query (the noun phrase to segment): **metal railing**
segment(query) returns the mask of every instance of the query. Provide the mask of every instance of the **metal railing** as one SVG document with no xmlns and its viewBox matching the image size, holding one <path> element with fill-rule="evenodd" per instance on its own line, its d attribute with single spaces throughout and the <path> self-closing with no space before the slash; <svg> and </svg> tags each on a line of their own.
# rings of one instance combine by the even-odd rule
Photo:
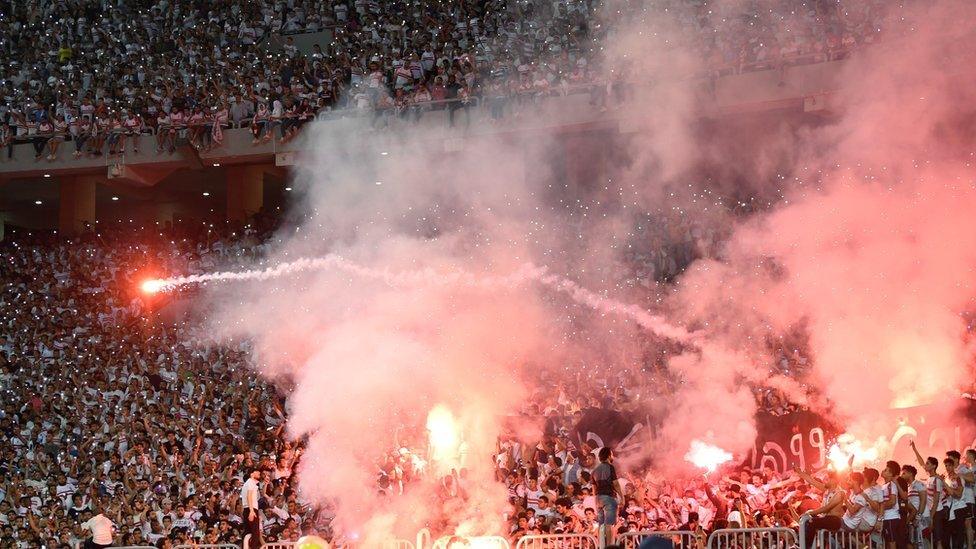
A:
<svg viewBox="0 0 976 549">
<path fill-rule="evenodd" d="M 740 529 L 720 529 L 712 532 L 707 541 L 707 549 L 787 549 L 797 545 L 798 539 L 796 531 L 790 528 L 744 528 Z"/>
<path fill-rule="evenodd" d="M 499 536 L 444 536 L 433 542 L 432 549 L 468 549 L 472 547 L 479 549 L 512 549 L 508 540 Z"/>
<path fill-rule="evenodd" d="M 240 546 L 235 544 L 225 543 L 220 544 L 213 544 L 177 545 L 172 549 L 240 549 Z"/>
<path fill-rule="evenodd" d="M 814 547 L 821 549 L 884 549 L 885 543 L 881 536 L 871 532 L 860 532 L 843 530 L 837 531 L 832 531 L 820 530 L 817 534 Z M 803 537 L 801 533 L 801 541 Z"/>
<path fill-rule="evenodd" d="M 836 531 L 824 530 L 818 530 L 811 546 L 816 549 L 883 549 L 885 545 L 882 538 L 871 531 L 864 532 L 845 530 Z M 810 515 L 804 515 L 798 523 L 799 547 L 804 549 L 810 544 L 807 539 L 807 525 L 810 520 Z"/>
<path fill-rule="evenodd" d="M 429 528 L 424 527 L 417 532 L 416 539 L 416 544 L 415 542 L 416 549 L 427 549 L 431 544 L 432 536 Z"/>
<path fill-rule="evenodd" d="M 542 535 L 527 535 L 519 538 L 516 544 L 516 549 L 599 549 L 599 544 L 596 538 L 589 534 L 544 534 Z"/>
<path fill-rule="evenodd" d="M 648 531 L 640 531 L 621 533 L 618 538 L 619 543 L 626 549 L 635 549 L 646 539 L 652 537 L 658 537 L 667 539 L 671 541 L 674 547 L 686 549 L 694 549 L 702 546 L 701 540 L 697 538 L 695 533 L 691 531 Z"/>
<path fill-rule="evenodd" d="M 416 549 L 414 542 L 403 539 L 391 539 L 384 542 L 381 549 Z M 261 545 L 260 549 L 291 549 L 296 546 L 296 542 L 273 542 Z"/>
<path fill-rule="evenodd" d="M 236 545 L 232 543 L 202 543 L 199 545 L 177 545 L 173 546 L 173 549 L 241 549 L 240 545 Z"/>
</svg>

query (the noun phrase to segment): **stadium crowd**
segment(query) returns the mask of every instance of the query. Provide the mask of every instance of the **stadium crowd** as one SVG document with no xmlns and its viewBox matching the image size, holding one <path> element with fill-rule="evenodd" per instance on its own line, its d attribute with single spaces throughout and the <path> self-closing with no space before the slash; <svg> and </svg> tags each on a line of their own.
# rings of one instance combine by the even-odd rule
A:
<svg viewBox="0 0 976 549">
<path fill-rule="evenodd" d="M 0 548 L 74 547 L 92 534 L 81 526 L 96 530 L 99 515 L 114 523 L 116 544 L 166 547 L 191 541 L 240 543 L 243 518 L 240 487 L 252 470 L 262 470 L 261 493 L 266 539 L 296 540 L 301 529 L 320 523 L 319 531 L 327 529 L 327 509 L 309 510 L 292 487 L 292 472 L 302 448 L 280 436 L 285 419 L 279 392 L 256 377 L 247 364 L 247 346 L 217 346 L 203 343 L 178 328 L 145 323 L 147 305 L 132 293 L 135 275 L 120 266 L 153 264 L 159 268 L 210 269 L 252 253 L 273 224 L 257 221 L 233 232 L 208 226 L 102 230 L 72 242 L 39 235 L 3 240 L 0 267 L 0 429 L 4 441 L 0 449 Z"/>
<path fill-rule="evenodd" d="M 835 465 L 812 473 L 795 468 L 789 472 L 727 464 L 714 473 L 705 473 L 693 480 L 668 478 L 630 467 L 632 473 L 616 473 L 613 450 L 594 438 L 580 443 L 571 420 L 563 424 L 547 422 L 547 434 L 536 444 L 524 444 L 515 438 L 501 439 L 496 456 L 498 478 L 508 486 L 510 536 L 514 544 L 521 536 L 564 533 L 587 534 L 611 542 L 628 533 L 640 534 L 636 541 L 653 531 L 686 533 L 679 545 L 704 547 L 708 534 L 720 529 L 773 528 L 805 529 L 807 548 L 812 545 L 819 532 L 855 536 L 839 543 L 843 546 L 971 548 L 974 534 L 971 520 L 976 502 L 976 449 L 946 451 L 944 458 L 922 457 L 912 443 L 918 463 L 886 462 L 883 468 L 866 467 L 858 471 L 853 466 L 853 455 L 846 467 Z M 563 389 L 547 410 L 557 411 L 567 406 L 572 413 L 565 417 L 557 412 L 551 417 L 579 418 L 582 409 L 627 401 L 626 390 L 622 387 L 603 395 L 604 403 L 569 398 Z M 773 545 L 770 539 L 741 542 Z"/>
<path fill-rule="evenodd" d="M 241 495 L 254 485 L 263 541 L 294 540 L 308 531 L 330 535 L 330 507 L 310 507 L 297 492 L 292 473 L 302 455 L 302 442 L 288 442 L 281 434 L 286 419 L 283 388 L 268 385 L 254 374 L 246 342 L 216 345 L 199 339 L 182 327 L 146 321 L 148 302 L 132 290 L 143 273 L 125 270 L 125 265 L 153 265 L 157 270 L 190 273 L 219 269 L 259 255 L 275 230 L 275 219 L 261 216 L 243 227 L 222 227 L 199 223 L 137 229 L 104 227 L 73 242 L 49 236 L 19 234 L 2 242 L 0 269 L 0 429 L 6 442 L 0 448 L 0 548 L 75 547 L 99 532 L 99 521 L 112 527 L 115 545 L 240 542 L 249 522 Z M 966 534 L 965 515 L 972 506 L 974 451 L 921 461 L 923 467 L 889 465 L 883 473 L 870 469 L 848 475 L 742 469 L 683 482 L 647 474 L 611 474 L 601 461 L 612 464 L 598 440 L 577 438 L 578 421 L 591 408 L 631 415 L 639 410 L 634 377 L 619 373 L 598 383 L 561 383 L 537 394 L 513 415 L 545 419 L 545 436 L 533 444 L 503 435 L 494 456 L 498 479 L 509 491 L 510 538 L 537 533 L 598 533 L 602 515 L 619 506 L 613 535 L 643 530 L 689 530 L 700 537 L 717 528 L 783 525 L 797 527 L 804 513 L 814 519 L 808 528 L 871 531 L 894 541 L 918 544 L 923 531 L 955 549 Z M 378 465 L 377 489 L 393 498 L 423 473 L 424 448 L 395 447 Z M 757 400 L 766 414 L 788 414 L 794 406 L 771 390 L 757 390 Z M 463 471 L 442 479 L 444 507 L 466 498 Z M 788 338 L 772 346 L 782 369 L 796 368 L 803 355 Z M 653 371 L 645 379 L 663 396 L 673 382 Z M 887 503 L 894 490 L 899 525 L 887 523 L 896 516 Z"/>
<path fill-rule="evenodd" d="M 74 0 L 65 2 L 3 2 L 0 17 L 0 142 L 10 159 L 15 141 L 31 141 L 37 158 L 56 159 L 65 140 L 73 156 L 115 154 L 148 146 L 171 153 L 182 140 L 202 150 L 219 145 L 226 126 L 250 127 L 256 143 L 276 138 L 286 142 L 319 113 L 343 109 L 414 119 L 429 109 L 448 109 L 451 122 L 477 100 L 485 101 L 490 122 L 548 95 L 564 93 L 580 84 L 599 91 L 610 85 L 600 68 L 605 42 L 612 39 L 616 22 L 675 17 L 709 73 L 776 68 L 806 59 L 826 60 L 882 37 L 885 1 L 869 0 L 852 5 L 815 0 L 795 4 L 762 0 L 715 5 L 680 1 L 601 3 L 594 0 L 431 2 L 357 0 L 353 2 L 225 2 L 147 1 L 117 2 Z M 331 41 L 300 52 L 290 33 L 313 32 L 327 30 Z M 639 81 L 642 76 L 621 65 L 614 79 Z M 270 47 L 283 36 L 281 47 Z M 593 102 L 605 102 L 598 92 Z"/>
<path fill-rule="evenodd" d="M 292 540 L 309 531 L 330 535 L 330 508 L 308 506 L 296 489 L 292 473 L 302 456 L 302 445 L 280 436 L 286 420 L 282 392 L 254 375 L 247 343 L 214 345 L 179 328 L 146 322 L 146 301 L 131 292 L 139 275 L 123 266 L 150 264 L 166 271 L 189 273 L 212 270 L 258 254 L 276 223 L 261 217 L 245 227 L 216 227 L 204 224 L 98 230 L 72 242 L 49 236 L 18 236 L 0 242 L 0 433 L 0 548 L 72 547 L 102 535 L 109 520 L 116 545 L 239 542 L 250 521 L 241 497 L 252 474 L 257 475 L 263 541 Z M 624 2 L 613 12 L 590 0 L 435 2 L 357 0 L 353 2 L 68 1 L 3 2 L 0 20 L 0 161 L 10 158 L 16 141 L 31 141 L 37 159 L 57 159 L 66 147 L 75 157 L 119 154 L 142 147 L 172 153 L 183 139 L 201 150 L 220 145 L 223 127 L 250 127 L 255 142 L 290 139 L 319 113 L 340 110 L 413 118 L 434 107 L 467 114 L 468 105 L 484 100 L 490 121 L 575 85 L 602 86 L 601 43 L 612 38 L 609 23 L 672 8 L 675 2 Z M 603 390 L 563 386 L 537 398 L 522 414 L 547 416 L 546 436 L 535 445 L 503 437 L 495 456 L 498 478 L 509 490 L 511 538 L 538 532 L 596 532 L 610 496 L 622 500 L 614 533 L 650 529 L 704 531 L 727 525 L 796 525 L 804 511 L 821 519 L 812 528 L 846 526 L 860 531 L 887 521 L 884 486 L 870 469 L 843 479 L 742 469 L 734 477 L 681 483 L 641 476 L 608 478 L 607 455 L 594 442 L 573 442 L 571 424 L 587 407 L 632 413 L 631 382 L 620 380 Z M 754 0 L 711 10 L 705 2 L 683 12 L 705 66 L 716 72 L 773 68 L 804 55 L 830 56 L 878 39 L 882 0 L 847 5 L 813 0 L 793 9 L 784 3 Z M 897 493 L 917 539 L 928 513 L 933 534 L 958 546 L 964 503 L 971 505 L 973 455 L 946 457 L 944 479 L 927 460 L 928 487 L 919 489 L 911 467 L 886 468 L 885 479 L 905 478 Z M 642 266 L 635 279 L 669 282 L 715 237 L 703 228 L 666 222 L 650 229 L 656 245 L 629 259 Z M 423 450 L 395 448 L 379 466 L 377 488 L 391 495 L 408 488 Z M 332 41 L 301 52 L 287 33 L 331 30 Z M 777 350 L 781 370 L 805 364 L 799 345 L 783 342 Z M 769 413 L 787 414 L 794 406 L 765 388 L 756 397 Z M 466 498 L 461 476 L 442 479 L 444 500 Z M 280 48 L 269 48 L 272 34 L 286 33 Z M 832 505 L 843 484 L 843 506 Z"/>
</svg>

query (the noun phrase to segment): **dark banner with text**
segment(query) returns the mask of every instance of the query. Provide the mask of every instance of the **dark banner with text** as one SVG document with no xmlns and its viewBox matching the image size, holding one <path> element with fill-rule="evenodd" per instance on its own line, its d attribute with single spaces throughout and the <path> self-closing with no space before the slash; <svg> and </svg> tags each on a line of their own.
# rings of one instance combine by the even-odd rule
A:
<svg viewBox="0 0 976 549">
<path fill-rule="evenodd" d="M 891 410 L 887 417 L 875 420 L 870 427 L 870 438 L 859 441 L 863 447 L 878 450 L 877 460 L 893 459 L 903 463 L 914 463 L 915 459 L 909 444 L 914 439 L 922 456 L 944 457 L 945 450 L 954 449 L 961 451 L 976 445 L 976 404 L 972 399 L 961 399 L 951 402 Z M 796 466 L 805 469 L 819 469 L 827 466 L 829 449 L 846 429 L 832 424 L 819 415 L 808 411 L 800 411 L 776 416 L 765 413 L 757 414 L 757 440 L 744 464 L 756 468 L 768 467 L 781 472 Z M 852 425 L 851 430 L 858 431 L 857 427 Z"/>
</svg>

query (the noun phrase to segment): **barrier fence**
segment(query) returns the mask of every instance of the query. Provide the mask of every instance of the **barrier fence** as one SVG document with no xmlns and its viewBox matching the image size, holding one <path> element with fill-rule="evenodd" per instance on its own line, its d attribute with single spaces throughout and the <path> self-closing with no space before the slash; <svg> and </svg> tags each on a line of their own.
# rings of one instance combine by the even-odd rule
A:
<svg viewBox="0 0 976 549">
<path fill-rule="evenodd" d="M 237 544 L 222 543 L 224 544 L 207 544 L 185 545 L 177 545 L 172 549 L 241 549 Z"/>
<path fill-rule="evenodd" d="M 804 548 L 805 539 L 802 522 L 799 531 L 786 527 L 769 528 L 721 529 L 713 532 L 707 537 L 688 531 L 641 531 L 621 533 L 618 537 L 618 544 L 626 549 L 637 549 L 646 538 L 657 537 L 670 541 L 675 549 L 785 549 Z M 382 549 L 513 549 L 512 544 L 505 538 L 500 536 L 443 536 L 431 542 L 430 532 L 425 529 L 419 532 L 416 543 L 403 539 L 389 540 L 382 545 Z M 547 534 L 523 536 L 515 543 L 514 549 L 602 549 L 598 539 L 590 534 Z M 819 531 L 812 545 L 816 549 L 884 549 L 884 544 L 879 537 L 866 533 L 842 531 L 835 532 Z M 227 544 L 178 546 L 174 549 L 236 549 L 237 545 Z M 260 549 L 294 549 L 295 542 L 264 543 Z M 134 546 L 114 549 L 155 549 L 151 547 Z"/>
<path fill-rule="evenodd" d="M 597 540 L 594 536 L 587 534 L 550 534 L 546 535 L 529 535 L 521 537 L 516 544 L 516 549 L 599 549 L 599 545 Z"/>
<path fill-rule="evenodd" d="M 811 544 L 807 539 L 807 527 L 810 517 L 805 515 L 801 519 L 798 527 L 800 548 L 805 548 L 812 544 L 813 549 L 884 549 L 885 543 L 879 534 L 871 532 L 857 532 L 845 530 L 834 531 L 824 530 L 818 530 Z"/>
<path fill-rule="evenodd" d="M 380 549 L 416 549 L 413 541 L 401 539 L 394 539 L 385 541 Z M 261 545 L 260 549 L 292 549 L 296 546 L 296 542 L 274 542 Z M 358 544 L 352 544 L 353 547 L 360 545 Z M 205 547 L 203 546 L 193 546 L 196 547 Z M 232 545 L 230 547 L 238 547 Z M 350 547 L 350 545 L 346 545 L 346 547 Z"/>
<path fill-rule="evenodd" d="M 688 549 L 700 549 L 703 545 L 702 540 L 696 537 L 695 533 L 690 531 L 637 531 L 623 533 L 618 536 L 619 543 L 626 549 L 635 549 L 646 539 L 650 537 L 658 537 L 670 540 L 675 548 Z"/>
<path fill-rule="evenodd" d="M 870 532 L 837 531 L 835 532 L 822 530 L 817 533 L 814 547 L 818 549 L 884 549 L 885 543 L 880 535 L 874 535 Z"/>
<path fill-rule="evenodd" d="M 499 536 L 444 536 L 433 542 L 432 549 L 511 549 L 511 545 L 507 539 Z"/>
<path fill-rule="evenodd" d="M 418 531 L 416 538 L 416 549 L 425 549 L 431 545 L 431 541 L 432 537 L 431 533 L 429 529 L 425 527 Z"/>
<path fill-rule="evenodd" d="M 713 532 L 709 535 L 706 549 L 788 549 L 798 544 L 797 532 L 790 528 L 743 528 L 741 529 L 720 529 Z"/>
</svg>

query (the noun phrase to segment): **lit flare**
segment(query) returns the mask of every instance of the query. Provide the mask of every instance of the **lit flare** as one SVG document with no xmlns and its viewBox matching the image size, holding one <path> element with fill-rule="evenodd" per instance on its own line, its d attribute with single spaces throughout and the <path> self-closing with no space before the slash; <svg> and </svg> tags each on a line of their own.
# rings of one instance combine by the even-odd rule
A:
<svg viewBox="0 0 976 549">
<path fill-rule="evenodd" d="M 163 290 L 166 286 L 165 281 L 157 279 L 147 279 L 141 283 L 140 288 L 144 293 L 149 294 L 155 294 Z"/>
<path fill-rule="evenodd" d="M 686 461 L 690 462 L 697 467 L 713 472 L 721 465 L 733 459 L 733 455 L 723 449 L 696 439 L 691 441 L 690 448 L 684 457 Z"/>
</svg>

